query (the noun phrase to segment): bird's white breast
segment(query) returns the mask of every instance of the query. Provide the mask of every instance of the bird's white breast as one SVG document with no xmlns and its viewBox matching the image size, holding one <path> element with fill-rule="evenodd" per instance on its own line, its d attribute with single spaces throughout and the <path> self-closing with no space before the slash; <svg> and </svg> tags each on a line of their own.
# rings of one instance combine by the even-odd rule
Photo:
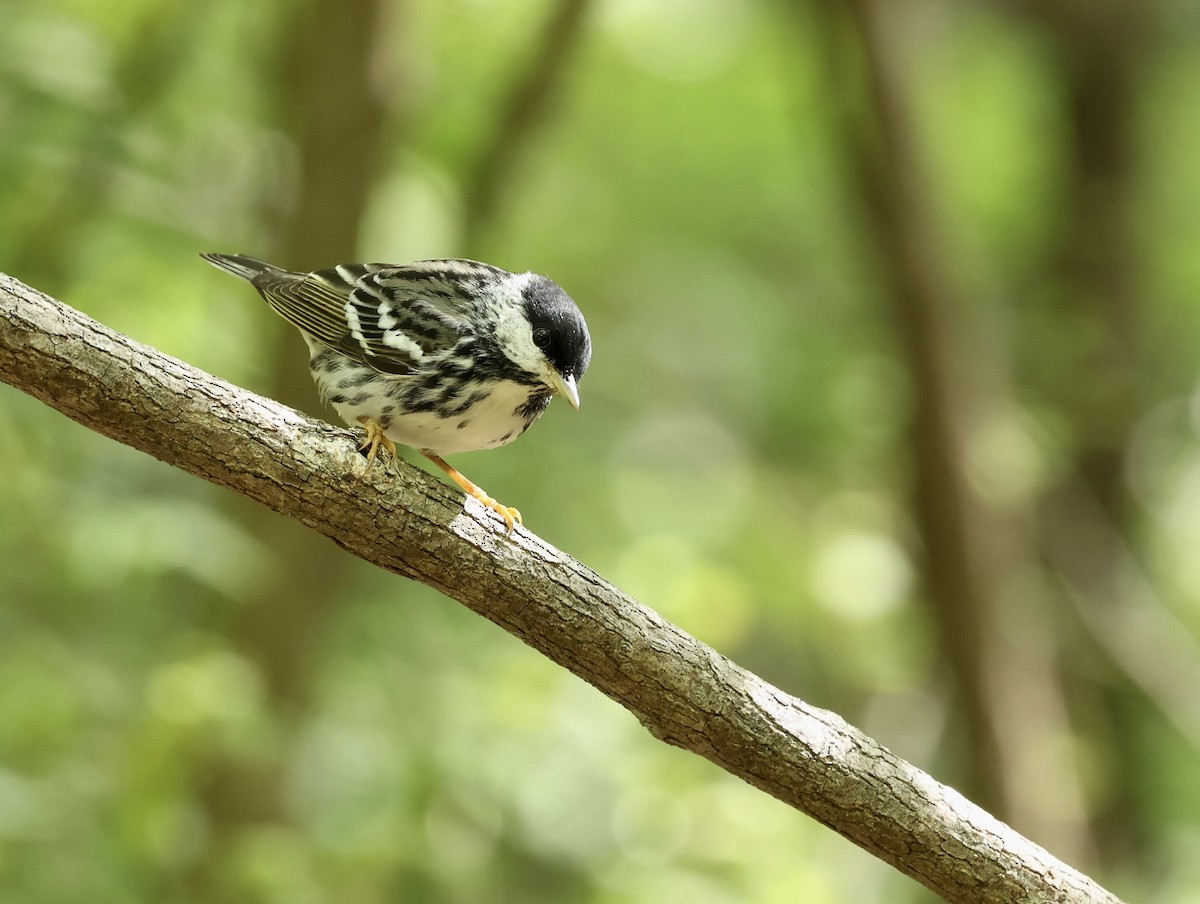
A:
<svg viewBox="0 0 1200 904">
<path fill-rule="evenodd" d="M 504 380 L 488 383 L 489 392 L 470 405 L 465 411 L 445 417 L 431 411 L 404 412 L 402 407 L 384 394 L 372 392 L 369 398 L 360 404 L 332 403 L 335 410 L 350 426 L 360 425 L 362 416 L 386 424 L 385 433 L 389 438 L 398 443 L 443 454 L 494 448 L 511 442 L 524 432 L 529 422 L 516 411 L 528 402 L 532 388 Z M 466 402 L 470 395 L 483 392 L 481 384 L 467 384 L 457 397 L 449 401 L 445 408 L 452 409 Z M 389 405 L 395 406 L 390 416 L 386 409 Z"/>
</svg>

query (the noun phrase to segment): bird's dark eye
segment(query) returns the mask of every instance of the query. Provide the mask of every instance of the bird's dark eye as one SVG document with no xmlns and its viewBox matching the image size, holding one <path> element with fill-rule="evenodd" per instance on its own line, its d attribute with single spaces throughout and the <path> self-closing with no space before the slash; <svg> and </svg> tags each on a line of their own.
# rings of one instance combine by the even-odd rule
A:
<svg viewBox="0 0 1200 904">
<path fill-rule="evenodd" d="M 534 343 L 539 349 L 545 350 L 550 343 L 550 331 L 544 328 L 538 328 L 534 330 L 532 335 Z"/>
</svg>

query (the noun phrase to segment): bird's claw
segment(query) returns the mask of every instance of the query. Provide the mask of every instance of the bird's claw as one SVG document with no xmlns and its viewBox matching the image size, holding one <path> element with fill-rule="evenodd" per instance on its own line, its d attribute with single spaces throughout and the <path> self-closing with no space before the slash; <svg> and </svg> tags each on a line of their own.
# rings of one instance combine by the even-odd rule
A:
<svg viewBox="0 0 1200 904">
<path fill-rule="evenodd" d="M 386 436 L 383 428 L 375 421 L 365 417 L 359 419 L 365 430 L 365 438 L 358 451 L 362 454 L 365 450 L 368 467 L 372 464 L 380 447 L 385 448 L 391 455 L 395 462 L 397 458 L 396 447 L 394 442 Z"/>
<path fill-rule="evenodd" d="M 515 528 L 516 524 L 523 524 L 523 519 L 519 510 L 513 507 L 505 506 L 481 490 L 476 494 L 471 494 L 487 508 L 499 514 L 505 520 L 507 533 L 511 533 Z"/>
</svg>

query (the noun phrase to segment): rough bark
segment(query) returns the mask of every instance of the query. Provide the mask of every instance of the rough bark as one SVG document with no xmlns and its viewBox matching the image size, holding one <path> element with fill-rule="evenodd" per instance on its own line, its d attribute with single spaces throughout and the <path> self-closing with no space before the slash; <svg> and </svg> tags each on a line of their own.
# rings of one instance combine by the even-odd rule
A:
<svg viewBox="0 0 1200 904">
<path fill-rule="evenodd" d="M 292 517 L 378 567 L 434 586 L 497 624 L 625 706 L 660 740 L 688 749 L 816 819 L 952 902 L 1117 902 L 1112 894 L 834 715 L 786 694 L 707 647 L 524 528 L 508 536 L 498 517 L 415 467 L 368 469 L 348 434 L 209 375 L 106 328 L 80 313 L 0 273 L 0 377 L 88 427 Z"/>
</svg>

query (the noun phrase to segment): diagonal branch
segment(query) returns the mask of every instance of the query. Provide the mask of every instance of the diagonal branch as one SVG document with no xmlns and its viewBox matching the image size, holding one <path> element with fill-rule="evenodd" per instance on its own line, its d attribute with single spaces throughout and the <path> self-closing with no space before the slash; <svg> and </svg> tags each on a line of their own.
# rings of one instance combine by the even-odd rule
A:
<svg viewBox="0 0 1200 904">
<path fill-rule="evenodd" d="M 97 431 L 264 504 L 318 531 L 369 563 L 433 586 L 504 628 L 626 707 L 660 740 L 692 751 L 833 829 L 952 902 L 1119 902 L 1110 893 L 837 717 L 778 690 L 677 628 L 582 565 L 521 528 L 509 538 L 498 518 L 484 517 L 480 507 L 413 466 L 399 478 L 380 469 L 368 470 L 346 433 L 246 391 L 108 329 L 80 313 L 0 273 L 0 378 Z"/>
</svg>

